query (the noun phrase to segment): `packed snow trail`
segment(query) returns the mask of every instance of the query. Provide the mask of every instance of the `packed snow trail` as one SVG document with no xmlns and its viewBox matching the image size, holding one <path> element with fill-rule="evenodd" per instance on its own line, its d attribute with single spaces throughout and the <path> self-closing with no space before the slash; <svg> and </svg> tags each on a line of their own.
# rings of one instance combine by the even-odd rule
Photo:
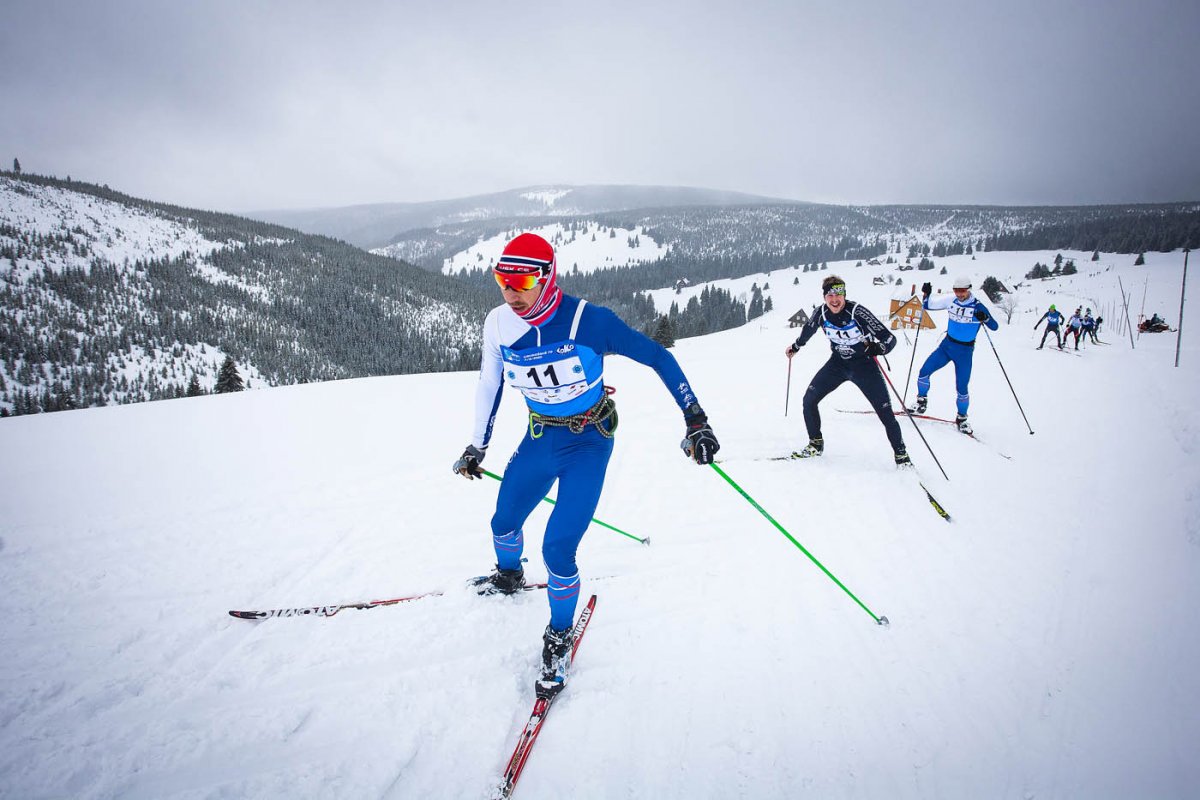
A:
<svg viewBox="0 0 1200 800">
<path fill-rule="evenodd" d="M 616 358 L 607 367 L 622 421 L 597 518 L 654 540 L 651 548 L 593 526 L 578 555 L 586 592 L 602 584 L 604 609 L 521 779 L 517 797 L 1009 797 L 1190 796 L 1199 782 L 1200 701 L 1190 675 L 1200 649 L 1185 620 L 1200 601 L 1199 342 L 1186 326 L 1181 369 L 1173 369 L 1174 338 L 1142 336 L 1135 351 L 1113 332 L 1076 359 L 1037 351 L 1029 333 L 1046 305 L 1106 296 L 1129 257 L 1109 256 L 1094 266 L 1076 253 L 1080 276 L 1023 286 L 1019 312 L 993 339 L 1037 435 L 1030 437 L 990 351 L 977 352 L 970 418 L 987 448 L 951 430 L 924 429 L 952 479 L 928 481 L 955 521 L 940 520 L 893 458 L 877 419 L 833 411 L 861 407 L 861 394 L 845 386 L 822 403 L 826 455 L 807 462 L 770 462 L 806 443 L 799 397 L 826 354 L 809 347 L 794 360 L 790 416 L 784 417 L 788 315 L 813 303 L 821 275 L 785 270 L 722 284 L 740 293 L 769 280 L 776 310 L 734 331 L 679 342 L 674 351 L 703 395 L 728 471 L 763 507 L 890 625 L 879 627 L 712 470 L 699 470 L 680 453 L 680 415 L 653 374 Z M 0 796 L 5 798 L 484 797 L 498 778 L 529 708 L 547 610 L 539 592 L 483 601 L 466 593 L 327 619 L 233 620 L 228 609 L 291 608 L 343 598 L 387 598 L 458 583 L 490 569 L 495 481 L 463 481 L 449 472 L 469 427 L 473 372 L 357 380 L 0 420 L 0 651 Z M 991 253 L 937 262 L 1014 285 L 1042 253 Z M 506 397 L 486 467 L 499 472 L 526 424 L 516 397 Z M 850 297 L 884 312 L 894 286 L 872 287 L 869 270 L 831 263 L 848 280 Z M 1158 288 L 1180 285 L 1170 254 L 1147 254 L 1152 308 Z M 527 528 L 530 580 L 543 579 L 537 548 L 549 505 L 540 503 Z M 930 393 L 930 414 L 953 415 L 952 378 L 939 372 Z M 937 472 L 910 430 L 907 447 L 923 476 Z M 935 346 L 941 330 L 920 336 L 918 359 Z"/>
</svg>

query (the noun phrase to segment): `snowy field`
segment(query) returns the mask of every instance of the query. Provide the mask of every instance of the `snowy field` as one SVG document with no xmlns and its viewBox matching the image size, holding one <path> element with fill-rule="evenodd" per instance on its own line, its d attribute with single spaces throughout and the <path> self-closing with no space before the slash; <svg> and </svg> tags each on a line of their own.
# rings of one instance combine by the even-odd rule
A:
<svg viewBox="0 0 1200 800">
<path fill-rule="evenodd" d="M 921 477 L 955 518 L 949 525 L 931 510 L 912 473 L 898 472 L 877 419 L 834 411 L 866 407 L 851 385 L 822 404 L 827 455 L 811 462 L 771 461 L 806 442 L 799 399 L 829 348 L 815 341 L 795 358 L 786 418 L 788 315 L 817 301 L 822 273 L 778 270 L 768 277 L 775 311 L 736 330 L 678 342 L 675 351 L 722 441 L 721 467 L 875 613 L 891 620 L 881 627 L 719 476 L 680 455 L 681 416 L 652 372 L 619 357 L 608 361 L 622 423 L 597 518 L 652 541 L 648 548 L 594 525 L 579 551 L 586 592 L 600 596 L 571 684 L 554 708 L 516 791 L 521 798 L 1182 798 L 1200 795 L 1200 694 L 1194 690 L 1200 643 L 1190 619 L 1200 601 L 1200 324 L 1185 325 L 1181 368 L 1174 368 L 1174 334 L 1119 337 L 1106 314 L 1105 342 L 1072 355 L 1036 350 L 1032 324 L 1048 305 L 1113 304 L 1118 274 L 1136 301 L 1177 325 L 1182 253 L 1076 259 L 1081 276 L 1023 286 L 1015 319 L 991 336 L 1036 435 L 1030 435 L 989 344 L 977 346 L 971 417 L 982 444 L 934 422 L 921 428 L 951 478 L 946 482 L 906 419 L 902 428 Z M 498 484 L 457 478 L 449 468 L 468 440 L 475 374 L 455 373 L 347 381 L 0 420 L 0 798 L 479 798 L 488 795 L 528 714 L 547 609 L 542 593 L 489 600 L 468 595 L 461 582 L 492 567 L 489 518 Z M 446 596 L 334 617 L 241 621 L 226 611 L 376 600 L 434 588 Z M 941 289 L 959 272 L 1011 281 L 1050 254 L 1006 253 L 943 260 L 951 274 L 904 272 L 905 288 L 930 276 Z M 525 426 L 519 397 L 506 397 L 486 468 L 499 473 Z M 870 285 L 875 268 L 829 265 L 849 280 L 849 295 L 883 314 L 896 287 Z M 934 376 L 929 413 L 953 415 L 953 378 L 946 370 Z M 530 578 L 545 575 L 537 553 L 548 503 L 526 525 Z M 911 349 L 903 340 L 890 357 L 892 379 L 902 392 Z M 944 313 L 917 343 L 917 366 L 945 330 Z"/>
<path fill-rule="evenodd" d="M 640 225 L 631 229 L 603 226 L 594 222 L 587 222 L 585 228 L 573 230 L 559 223 L 528 229 L 549 241 L 555 249 L 559 275 L 586 274 L 603 269 L 609 269 L 658 260 L 666 255 L 670 248 L 656 243 Z M 500 257 L 506 244 L 520 231 L 514 230 L 492 236 L 444 260 L 442 271 L 446 274 L 490 268 Z M 374 251 L 387 255 L 386 248 Z"/>
</svg>

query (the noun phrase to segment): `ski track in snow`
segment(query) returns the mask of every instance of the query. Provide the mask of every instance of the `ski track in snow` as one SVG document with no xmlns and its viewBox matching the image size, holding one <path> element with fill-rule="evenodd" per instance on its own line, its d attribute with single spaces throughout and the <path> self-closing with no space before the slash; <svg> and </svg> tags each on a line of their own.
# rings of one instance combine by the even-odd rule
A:
<svg viewBox="0 0 1200 800">
<path fill-rule="evenodd" d="M 597 518 L 653 542 L 649 548 L 594 525 L 579 548 L 585 591 L 600 598 L 569 689 L 556 703 L 517 789 L 517 797 L 841 798 L 1189 796 L 1199 784 L 1200 705 L 1191 676 L 1200 648 L 1185 619 L 1200 598 L 1200 482 L 1194 464 L 1200 438 L 1195 340 L 1185 331 L 1181 369 L 1173 369 L 1174 338 L 1142 336 L 1134 349 L 1114 331 L 1068 360 L 1036 351 L 1028 333 L 1046 305 L 1111 299 L 1118 267 L 1129 284 L 1147 274 L 1154 308 L 1168 308 L 1180 269 L 1171 254 L 1149 254 L 1146 269 L 1075 254 L 1083 275 L 1024 287 L 1015 319 L 992 336 L 1036 435 L 1030 436 L 990 346 L 976 350 L 971 415 L 983 445 L 933 422 L 920 427 L 950 476 L 946 482 L 906 418 L 899 421 L 919 475 L 897 469 L 877 418 L 834 411 L 867 407 L 857 388 L 842 386 L 821 404 L 826 455 L 807 461 L 770 461 L 806 443 L 800 398 L 829 348 L 816 340 L 794 359 L 789 415 L 784 418 L 786 317 L 817 300 L 819 280 L 835 270 L 848 279 L 851 296 L 882 314 L 896 286 L 872 287 L 869 270 L 837 264 L 815 275 L 789 269 L 722 283 L 736 293 L 769 281 L 776 311 L 733 331 L 679 342 L 674 349 L 721 439 L 721 468 L 888 626 L 880 626 L 715 472 L 680 456 L 680 416 L 653 372 L 617 357 L 607 363 L 622 421 Z M 544 593 L 478 599 L 462 583 L 490 568 L 494 480 L 465 482 L 448 471 L 469 433 L 473 372 L 356 380 L 0 420 L 0 481 L 0 650 L 0 798 L 483 797 L 495 783 L 529 713 L 546 609 Z M 386 608 L 253 622 L 229 618 L 227 610 L 354 602 L 438 589 L 446 594 Z M 938 262 L 1013 284 L 1043 253 L 997 253 Z M 505 397 L 486 467 L 500 473 L 526 424 L 518 397 Z M 552 506 L 540 503 L 525 528 L 530 579 L 541 579 L 540 535 Z M 934 375 L 930 414 L 953 414 L 952 369 Z M 917 344 L 917 366 L 939 341 L 945 315 Z M 917 483 L 922 479 L 955 520 L 949 525 L 931 510 Z M 911 349 L 902 342 L 891 361 L 900 391 Z"/>
</svg>

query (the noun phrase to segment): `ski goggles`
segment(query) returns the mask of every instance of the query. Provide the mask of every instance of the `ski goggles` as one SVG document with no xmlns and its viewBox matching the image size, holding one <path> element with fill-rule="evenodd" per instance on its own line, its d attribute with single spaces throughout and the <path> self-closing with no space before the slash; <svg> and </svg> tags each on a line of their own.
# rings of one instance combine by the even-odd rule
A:
<svg viewBox="0 0 1200 800">
<path fill-rule="evenodd" d="M 527 291 L 535 287 L 542 278 L 540 271 L 530 272 L 504 272 L 493 270 L 493 276 L 501 289 L 510 288 L 516 291 Z"/>
<path fill-rule="evenodd" d="M 825 296 L 846 296 L 846 288 L 844 284 L 834 284 L 825 291 Z"/>
</svg>

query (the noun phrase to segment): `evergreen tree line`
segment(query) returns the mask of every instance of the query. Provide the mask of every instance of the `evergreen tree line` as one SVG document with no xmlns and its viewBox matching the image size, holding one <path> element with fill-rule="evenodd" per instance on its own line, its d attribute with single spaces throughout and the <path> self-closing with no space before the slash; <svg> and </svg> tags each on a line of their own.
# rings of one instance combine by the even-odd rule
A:
<svg viewBox="0 0 1200 800">
<path fill-rule="evenodd" d="M 644 327 L 644 333 L 667 348 L 673 346 L 677 338 L 686 338 L 739 326 L 747 322 L 747 305 L 732 296 L 729 291 L 713 287 L 705 287 L 699 295 L 693 295 L 681 310 L 677 302 L 673 302 L 667 314 L 659 315 Z M 758 295 L 760 310 L 762 305 L 761 290 Z"/>
<path fill-rule="evenodd" d="M 396 240 L 421 252 L 428 269 L 370 254 L 336 240 L 243 218 L 139 200 L 104 187 L 43 176 L 1 172 L 19 193 L 34 185 L 52 186 L 95 196 L 173 220 L 226 247 L 211 254 L 191 253 L 115 266 L 94 256 L 91 234 L 79 228 L 37 233 L 0 222 L 0 404 L 19 414 L 198 394 L 218 374 L 217 351 L 257 368 L 270 384 L 428 371 L 474 369 L 479 362 L 479 321 L 498 302 L 494 281 L 478 269 L 453 278 L 439 274 L 442 258 L 477 242 L 480 232 L 515 232 L 555 221 L 568 227 L 561 240 L 590 231 L 643 228 L 650 239 L 671 246 L 667 255 L 651 263 L 578 274 L 560 262 L 563 289 L 614 309 L 632 325 L 656 336 L 695 336 L 735 326 L 768 310 L 770 301 L 756 285 L 747 304 L 711 287 L 662 315 L 644 293 L 685 280 L 693 284 L 840 259 L 868 259 L 896 252 L 911 230 L 939 227 L 947 238 L 915 246 L 924 270 L 933 266 L 927 257 L 992 249 L 1065 249 L 1119 252 L 1167 251 L 1200 244 L 1200 208 L 1192 205 L 1020 208 L 984 207 L 851 207 L 799 205 L 680 208 L 607 213 L 574 218 L 517 218 L 439 227 L 438 231 L 408 232 Z M 9 263 L 83 261 L 90 265 L 16 276 Z M 228 279 L 215 282 L 200 270 L 209 263 Z"/>
<path fill-rule="evenodd" d="M 1178 209 L 1153 206 L 1113 208 L 1107 215 L 1092 217 L 1039 226 L 1026 230 L 1013 230 L 986 237 L 987 250 L 1023 251 L 1028 250 L 1088 250 L 1128 254 L 1150 251 L 1167 252 L 1182 248 L 1194 249 L 1200 246 L 1200 208 Z"/>
<path fill-rule="evenodd" d="M 1025 278 L 1030 279 L 1041 279 L 1073 275 L 1077 273 L 1077 268 L 1073 260 L 1069 260 L 1062 264 L 1061 255 L 1057 259 L 1055 266 L 1051 268 L 1047 265 L 1036 262 L 1033 268 L 1025 274 Z"/>
<path fill-rule="evenodd" d="M 675 338 L 686 338 L 740 326 L 746 322 L 747 316 L 746 304 L 739 301 L 727 290 L 706 286 L 699 295 L 691 297 L 681 311 L 677 303 L 673 303 L 667 315 Z"/>
<path fill-rule="evenodd" d="M 0 354 L 8 385 L 0 386 L 0 407 L 9 403 L 16 414 L 184 396 L 199 372 L 211 380 L 215 365 L 192 363 L 201 347 L 216 348 L 256 367 L 271 385 L 338 378 L 477 368 L 479 361 L 479 321 L 495 303 L 495 284 L 487 290 L 335 241 L 226 215 L 193 212 L 127 198 L 104 188 L 27 175 L 20 180 L 64 188 L 172 215 L 210 240 L 232 243 L 202 258 L 190 253 L 115 266 L 93 256 L 88 235 L 80 230 L 38 234 L 5 226 L 0 232 Z M 87 267 L 47 268 L 16 278 L 14 264 L 48 257 L 52 248 L 57 255 L 91 260 Z M 197 269 L 209 263 L 227 278 L 215 282 Z"/>
</svg>

